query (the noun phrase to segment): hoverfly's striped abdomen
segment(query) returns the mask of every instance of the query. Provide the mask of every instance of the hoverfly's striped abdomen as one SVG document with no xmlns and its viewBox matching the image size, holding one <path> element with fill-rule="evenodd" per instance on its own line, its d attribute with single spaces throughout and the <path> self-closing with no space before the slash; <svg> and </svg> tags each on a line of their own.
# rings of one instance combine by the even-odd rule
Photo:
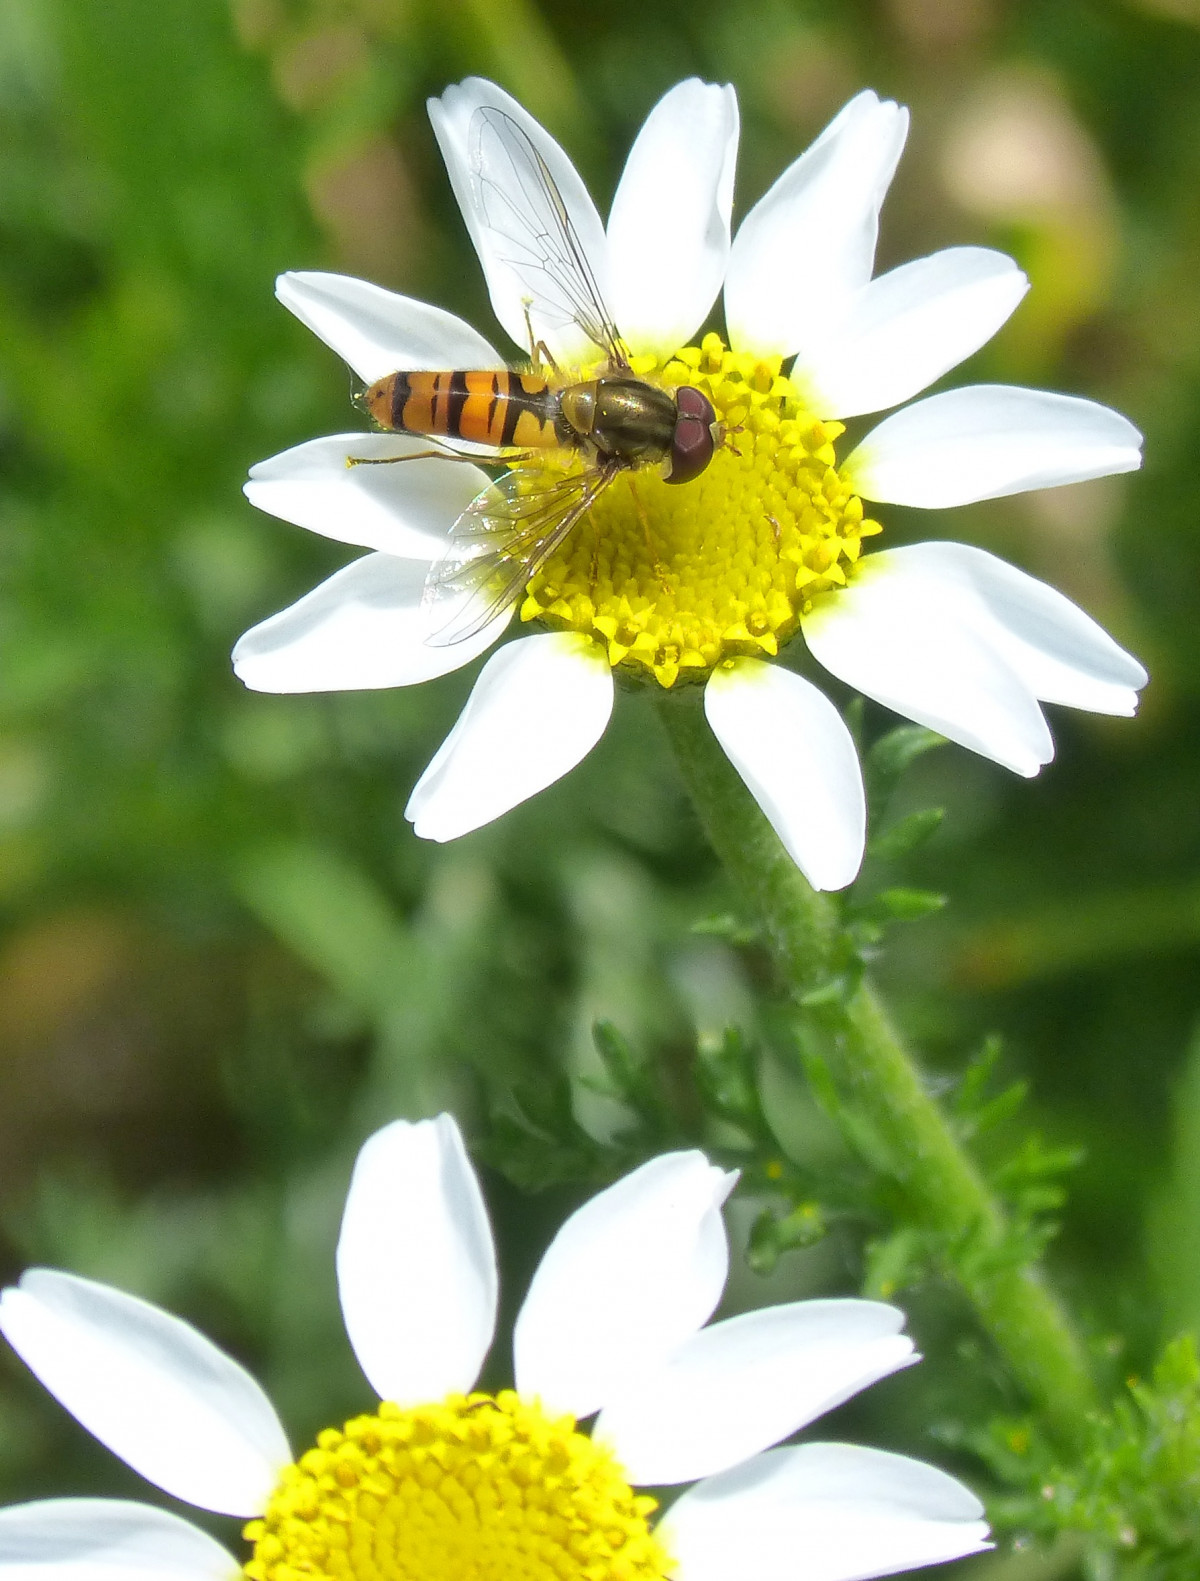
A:
<svg viewBox="0 0 1200 1581">
<path fill-rule="evenodd" d="M 461 440 L 498 447 L 549 448 L 564 444 L 560 398 L 539 375 L 508 371 L 414 371 L 394 373 L 372 385 L 363 398 L 370 415 L 382 428 L 453 441 Z"/>
</svg>

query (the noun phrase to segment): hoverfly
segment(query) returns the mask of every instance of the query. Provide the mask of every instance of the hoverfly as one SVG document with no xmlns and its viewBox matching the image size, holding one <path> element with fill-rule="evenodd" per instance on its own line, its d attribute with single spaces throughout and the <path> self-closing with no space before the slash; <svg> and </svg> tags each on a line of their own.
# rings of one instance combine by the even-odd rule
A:
<svg viewBox="0 0 1200 1581">
<path fill-rule="evenodd" d="M 467 593 L 484 594 L 425 639 L 438 647 L 468 639 L 513 601 L 607 487 L 620 473 L 656 465 L 668 484 L 691 482 L 708 466 L 724 431 L 706 394 L 691 385 L 668 391 L 636 376 L 549 167 L 523 128 L 496 106 L 476 109 L 468 130 L 469 163 L 478 218 L 512 250 L 505 260 L 524 282 L 535 283 L 539 313 L 549 322 L 576 325 L 606 359 L 605 370 L 592 379 L 569 383 L 533 330 L 526 302 L 532 371 L 397 371 L 373 383 L 359 401 L 381 428 L 493 450 L 497 461 L 515 462 L 553 451 L 575 452 L 586 461 L 582 470 L 534 482 L 519 470 L 508 471 L 481 493 L 450 528 L 446 548 L 430 570 L 425 589 L 425 607 L 434 613 Z M 421 454 L 468 460 L 463 453 L 444 449 Z M 503 186 L 494 176 L 507 165 Z"/>
</svg>

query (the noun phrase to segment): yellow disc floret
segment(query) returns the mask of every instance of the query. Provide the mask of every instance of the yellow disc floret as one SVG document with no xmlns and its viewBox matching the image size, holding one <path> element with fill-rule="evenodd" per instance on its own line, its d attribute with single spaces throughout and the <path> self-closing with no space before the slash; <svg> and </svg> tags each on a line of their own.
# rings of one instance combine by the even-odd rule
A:
<svg viewBox="0 0 1200 1581">
<path fill-rule="evenodd" d="M 836 469 L 834 446 L 843 425 L 818 420 L 805 410 L 797 388 L 780 371 L 780 361 L 731 353 L 714 334 L 697 347 L 687 347 L 661 368 L 651 359 L 634 359 L 634 372 L 664 386 L 692 385 L 708 394 L 727 435 L 707 469 L 691 483 L 669 486 L 653 469 L 623 473 L 615 480 L 528 585 L 520 618 L 588 634 L 603 645 L 611 665 L 653 676 L 662 686 L 703 677 L 724 659 L 739 655 L 775 656 L 818 595 L 845 585 L 864 538 L 881 531 Z M 524 462 L 533 483 L 548 470 L 544 462 Z"/>
<path fill-rule="evenodd" d="M 665 1553 L 647 1526 L 656 1501 L 634 1494 L 610 1452 L 575 1430 L 574 1419 L 552 1417 L 506 1390 L 496 1395 L 451 1396 L 442 1403 L 409 1409 L 383 1403 L 378 1413 L 320 1433 L 317 1445 L 286 1469 L 263 1518 L 245 1528 L 255 1552 L 244 1568 L 249 1581 L 524 1581 L 662 1581 L 668 1569 Z"/>
</svg>

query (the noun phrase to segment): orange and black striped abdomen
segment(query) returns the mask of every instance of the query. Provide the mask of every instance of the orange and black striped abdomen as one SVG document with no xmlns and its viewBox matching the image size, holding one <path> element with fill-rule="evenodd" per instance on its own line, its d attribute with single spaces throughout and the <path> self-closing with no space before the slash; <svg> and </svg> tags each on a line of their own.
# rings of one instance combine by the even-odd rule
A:
<svg viewBox="0 0 1200 1581">
<path fill-rule="evenodd" d="M 384 428 L 454 441 L 458 439 L 500 447 L 539 448 L 556 447 L 564 443 L 558 395 L 540 376 L 509 371 L 421 371 L 397 372 L 376 383 L 366 392 L 365 403 L 373 419 Z"/>
</svg>

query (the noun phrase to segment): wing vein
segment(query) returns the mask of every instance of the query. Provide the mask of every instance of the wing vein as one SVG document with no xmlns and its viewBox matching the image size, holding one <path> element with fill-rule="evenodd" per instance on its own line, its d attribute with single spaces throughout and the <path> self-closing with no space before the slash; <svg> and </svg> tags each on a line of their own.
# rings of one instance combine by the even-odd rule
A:
<svg viewBox="0 0 1200 1581">
<path fill-rule="evenodd" d="M 562 544 L 574 526 L 621 470 L 619 464 L 609 463 L 597 469 L 573 475 L 522 493 L 522 475 L 511 471 L 480 494 L 452 526 L 443 555 L 429 569 L 423 601 L 430 625 L 425 641 L 432 646 L 450 646 L 475 636 L 518 597 L 521 590 Z"/>
</svg>

